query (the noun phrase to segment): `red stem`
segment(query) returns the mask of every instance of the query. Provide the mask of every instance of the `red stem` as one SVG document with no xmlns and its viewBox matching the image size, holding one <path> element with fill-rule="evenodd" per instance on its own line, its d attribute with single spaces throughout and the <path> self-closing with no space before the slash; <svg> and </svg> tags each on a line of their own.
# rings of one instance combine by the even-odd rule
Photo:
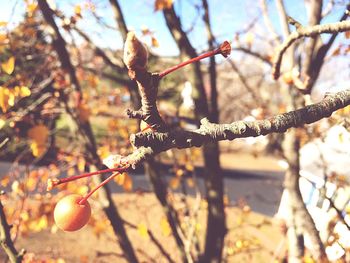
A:
<svg viewBox="0 0 350 263">
<path fill-rule="evenodd" d="M 194 58 L 190 59 L 172 67 L 171 67 L 160 73 L 159 72 L 159 77 L 161 78 L 170 73 L 178 69 L 187 65 L 198 61 L 202 59 L 214 56 L 218 54 L 221 54 L 221 48 L 218 48 L 212 51 L 209 51 L 205 53 Z"/>
<path fill-rule="evenodd" d="M 95 172 L 87 173 L 79 175 L 69 177 L 65 178 L 59 179 L 59 182 L 55 185 L 57 185 L 80 179 L 85 177 L 89 177 L 95 175 L 111 172 L 119 171 L 123 171 L 127 168 L 123 167 L 118 167 L 114 168 L 108 169 L 96 171 Z"/>
<path fill-rule="evenodd" d="M 83 197 L 78 203 L 79 205 L 83 205 L 92 194 L 94 193 L 100 188 L 106 184 L 114 178 L 116 176 L 121 174 L 118 172 L 116 173 L 114 173 L 102 182 L 92 190 Z"/>
</svg>

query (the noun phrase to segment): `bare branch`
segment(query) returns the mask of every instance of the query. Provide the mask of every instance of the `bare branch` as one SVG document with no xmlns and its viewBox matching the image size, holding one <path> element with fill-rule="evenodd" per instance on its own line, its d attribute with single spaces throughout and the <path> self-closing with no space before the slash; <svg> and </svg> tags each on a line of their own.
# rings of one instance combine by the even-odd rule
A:
<svg viewBox="0 0 350 263">
<path fill-rule="evenodd" d="M 272 65 L 271 60 L 270 62 L 269 57 L 259 53 L 247 48 L 241 47 L 233 47 L 232 50 L 239 51 L 245 53 L 254 57 L 269 65 Z"/>
<path fill-rule="evenodd" d="M 266 2 L 266 0 L 262 0 L 260 1 L 261 9 L 265 25 L 272 35 L 274 40 L 278 43 L 282 42 L 280 37 L 277 33 L 274 27 L 268 14 L 268 10 Z"/>
<path fill-rule="evenodd" d="M 10 230 L 10 226 L 7 222 L 6 216 L 4 212 L 4 208 L 0 199 L 0 242 L 2 247 L 6 253 L 11 263 L 21 263 L 25 252 L 24 248 L 19 252 L 17 251 L 11 238 Z"/>
<path fill-rule="evenodd" d="M 193 131 L 187 131 L 182 129 L 174 130 L 167 132 L 161 132 L 139 133 L 131 135 L 130 140 L 132 144 L 136 147 L 136 150 L 126 158 L 131 164 L 135 165 L 154 155 L 172 148 L 183 148 L 198 147 L 210 141 L 233 140 L 237 138 L 255 137 L 272 133 L 283 133 L 288 129 L 294 127 L 299 127 L 305 124 L 311 124 L 323 118 L 330 117 L 333 112 L 350 105 L 350 90 L 345 90 L 326 97 L 321 102 L 310 105 L 300 109 L 275 116 L 267 119 L 255 121 L 237 121 L 230 124 L 217 124 L 211 123 L 206 119 L 202 119 L 200 128 Z"/>
<path fill-rule="evenodd" d="M 278 79 L 280 75 L 280 71 L 283 55 L 285 52 L 295 41 L 304 37 L 312 37 L 316 36 L 320 34 L 327 33 L 344 32 L 350 30 L 350 21 L 344 21 L 340 22 L 332 23 L 307 27 L 299 27 L 297 30 L 290 34 L 284 43 L 278 47 L 277 51 L 277 55 L 275 57 L 273 64 L 272 72 L 274 79 Z"/>
</svg>

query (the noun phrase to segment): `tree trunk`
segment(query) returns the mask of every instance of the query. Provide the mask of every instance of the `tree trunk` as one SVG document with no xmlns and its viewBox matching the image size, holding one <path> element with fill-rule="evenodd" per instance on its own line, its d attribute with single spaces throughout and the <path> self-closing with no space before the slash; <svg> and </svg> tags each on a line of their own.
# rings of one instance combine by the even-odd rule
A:
<svg viewBox="0 0 350 263">
<path fill-rule="evenodd" d="M 284 187 L 288 194 L 288 200 L 289 210 L 291 211 L 289 220 L 287 224 L 290 229 L 288 229 L 289 247 L 290 247 L 289 254 L 289 260 L 292 262 L 298 262 L 297 257 L 301 260 L 304 250 L 304 241 L 306 234 L 313 245 L 311 252 L 313 256 L 316 260 L 323 260 L 325 257 L 325 250 L 314 222 L 306 207 L 301 194 L 299 185 L 300 171 L 299 155 L 300 145 L 300 141 L 297 135 L 297 129 L 293 129 L 285 133 L 285 137 L 283 143 L 283 152 L 289 166 L 285 174 Z M 304 102 L 298 94 L 295 94 L 295 89 L 290 91 L 288 104 L 290 109 L 294 109 L 304 105 Z M 304 235 L 304 238 L 299 237 Z"/>
</svg>

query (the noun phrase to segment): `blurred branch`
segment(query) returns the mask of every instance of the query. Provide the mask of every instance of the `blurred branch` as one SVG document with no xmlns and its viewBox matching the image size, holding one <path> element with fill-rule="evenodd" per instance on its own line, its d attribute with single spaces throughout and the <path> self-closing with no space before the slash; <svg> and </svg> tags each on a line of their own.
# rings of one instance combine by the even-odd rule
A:
<svg viewBox="0 0 350 263">
<path fill-rule="evenodd" d="M 304 80 L 305 84 L 304 83 L 306 93 L 310 93 L 313 86 L 320 72 L 322 66 L 325 60 L 325 57 L 327 53 L 330 49 L 334 43 L 336 38 L 341 31 L 334 31 L 331 36 L 327 42 L 319 46 L 315 52 L 314 56 L 312 57 L 312 61 L 309 70 L 306 75 Z M 339 21 L 341 22 L 346 20 L 350 14 L 350 2 L 349 2 L 346 7 L 344 14 L 342 16 Z"/>
<path fill-rule="evenodd" d="M 335 0 L 329 0 L 329 1 L 327 5 L 322 12 L 322 18 L 326 17 L 332 10 L 335 4 Z"/>
<path fill-rule="evenodd" d="M 275 57 L 273 64 L 272 72 L 274 79 L 278 79 L 280 75 L 280 70 L 284 52 L 295 42 L 295 41 L 304 37 L 311 37 L 316 36 L 320 34 L 326 33 L 343 32 L 350 30 L 350 21 L 341 21 L 343 22 L 338 22 L 321 25 L 306 27 L 301 26 L 297 30 L 290 34 L 283 44 L 279 46 L 277 50 L 277 54 Z"/>
<path fill-rule="evenodd" d="M 118 1 L 116 0 L 109 0 L 110 3 L 112 7 L 117 24 L 123 39 L 125 40 L 127 35 L 128 31 L 124 17 L 120 6 Z"/>
<path fill-rule="evenodd" d="M 149 229 L 147 229 L 147 233 L 149 236 L 151 241 L 155 244 L 162 254 L 167 260 L 167 262 L 174 263 L 173 259 L 171 257 L 167 251 L 164 248 L 160 242 L 155 236 Z M 130 222 L 129 222 L 124 219 L 123 220 L 124 224 L 127 226 L 128 226 L 133 229 L 138 229 L 138 226 L 135 225 Z"/>
<path fill-rule="evenodd" d="M 220 121 L 219 120 L 218 100 L 217 83 L 217 76 L 216 63 L 215 56 L 210 57 L 210 58 L 208 70 L 209 70 L 210 87 L 210 117 L 211 121 L 216 122 Z M 205 26 L 207 33 L 207 39 L 209 49 L 212 50 L 214 49 L 214 43 L 215 39 L 214 35 L 212 31 L 210 20 L 209 11 L 208 1 L 206 0 L 202 0 L 202 3 L 204 11 L 203 19 L 205 24 Z"/>
<path fill-rule="evenodd" d="M 278 43 L 282 42 L 280 37 L 277 33 L 274 27 L 268 14 L 268 12 L 266 0 L 260 0 L 260 4 L 262 12 L 263 18 L 264 18 L 264 22 L 268 30 L 272 35 L 274 40 Z"/>
<path fill-rule="evenodd" d="M 305 43 L 304 52 L 303 50 L 304 56 L 303 67 L 303 71 L 305 75 L 310 75 L 310 73 L 312 69 L 313 59 L 315 54 L 315 50 L 317 50 L 317 44 L 318 46 L 322 43 L 319 34 L 315 36 L 311 37 L 308 42 Z M 322 5 L 323 7 L 322 1 L 316 0 L 309 0 L 311 1 L 306 1 L 306 8 L 308 12 L 309 26 L 314 26 L 320 24 L 320 22 L 322 18 Z"/>
<path fill-rule="evenodd" d="M 265 63 L 269 65 L 273 65 L 272 64 L 268 57 L 264 55 L 247 48 L 243 47 L 233 47 L 232 50 L 237 51 L 239 51 L 247 54 L 259 59 L 260 60 Z"/>
<path fill-rule="evenodd" d="M 0 199 L 0 242 L 2 247 L 6 253 L 11 263 L 18 263 L 22 262 L 23 257 L 25 253 L 25 250 L 23 249 L 19 252 L 17 251 L 11 238 L 10 230 L 11 226 L 7 223 L 6 214 L 5 216 L 4 208 Z"/>
</svg>

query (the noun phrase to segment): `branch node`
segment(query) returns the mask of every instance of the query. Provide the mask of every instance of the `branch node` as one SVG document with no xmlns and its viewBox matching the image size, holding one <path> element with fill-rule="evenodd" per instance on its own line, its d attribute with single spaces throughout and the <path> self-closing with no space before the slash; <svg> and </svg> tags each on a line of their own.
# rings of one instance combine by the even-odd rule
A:
<svg viewBox="0 0 350 263">
<path fill-rule="evenodd" d="M 298 31 L 298 29 L 303 27 L 301 23 L 300 23 L 290 16 L 288 16 L 288 22 L 291 26 L 292 24 Z"/>
</svg>

